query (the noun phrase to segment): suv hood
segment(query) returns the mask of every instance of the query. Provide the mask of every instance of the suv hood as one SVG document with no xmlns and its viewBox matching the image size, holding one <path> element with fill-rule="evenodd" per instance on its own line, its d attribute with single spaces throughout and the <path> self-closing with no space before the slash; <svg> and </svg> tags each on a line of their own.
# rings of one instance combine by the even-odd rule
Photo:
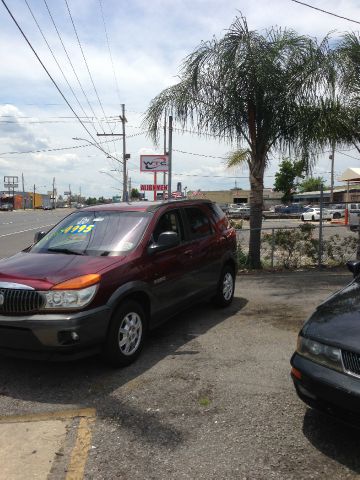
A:
<svg viewBox="0 0 360 480">
<path fill-rule="evenodd" d="M 360 353 L 360 284 L 355 280 L 341 290 L 335 293 L 320 305 L 305 324 L 302 330 L 303 334 L 321 342 Z"/>
<path fill-rule="evenodd" d="M 54 285 L 79 276 L 94 273 L 98 273 L 115 263 L 121 263 L 125 257 L 98 257 L 58 254 L 25 253 L 21 252 L 13 256 L 0 261 L 0 282 L 8 282 L 24 284 L 37 289 L 49 289 Z"/>
</svg>

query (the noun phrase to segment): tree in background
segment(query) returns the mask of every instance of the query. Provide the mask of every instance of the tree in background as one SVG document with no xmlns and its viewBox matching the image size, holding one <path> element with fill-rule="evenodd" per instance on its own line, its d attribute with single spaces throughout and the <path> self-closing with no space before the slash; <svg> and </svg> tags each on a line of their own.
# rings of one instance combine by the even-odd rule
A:
<svg viewBox="0 0 360 480">
<path fill-rule="evenodd" d="M 329 188 L 325 186 L 325 180 L 321 177 L 309 177 L 301 182 L 298 187 L 300 193 L 315 191 L 320 191 L 321 187 L 323 187 L 323 190 Z"/>
<path fill-rule="evenodd" d="M 222 38 L 201 43 L 185 60 L 181 69 L 179 82 L 163 91 L 153 99 L 145 115 L 144 125 L 153 139 L 158 142 L 165 112 L 170 113 L 183 129 L 188 124 L 199 134 L 212 136 L 236 146 L 236 150 L 229 155 L 228 166 L 233 167 L 243 163 L 249 167 L 250 197 L 250 214 L 249 265 L 254 268 L 261 268 L 260 255 L 264 178 L 264 172 L 269 163 L 271 152 L 289 152 L 298 158 L 303 158 L 306 172 L 315 160 L 318 153 L 329 147 L 334 140 L 343 141 L 346 128 L 339 129 L 339 118 L 347 118 L 347 110 L 339 98 L 334 96 L 334 86 L 337 79 L 337 71 L 334 53 L 331 49 L 327 37 L 320 44 L 314 39 L 282 28 L 271 28 L 261 33 L 249 30 L 245 17 L 236 19 Z"/>
<path fill-rule="evenodd" d="M 275 175 L 274 190 L 279 192 L 283 192 L 282 201 L 285 203 L 291 202 L 293 194 L 298 184 L 297 179 L 298 178 L 303 176 L 304 164 L 302 161 L 292 161 L 287 158 L 282 160 L 279 166 L 279 171 Z"/>
<path fill-rule="evenodd" d="M 141 193 L 137 190 L 139 189 L 133 188 L 131 190 L 130 199 L 133 200 L 139 200 L 141 197 Z"/>
</svg>

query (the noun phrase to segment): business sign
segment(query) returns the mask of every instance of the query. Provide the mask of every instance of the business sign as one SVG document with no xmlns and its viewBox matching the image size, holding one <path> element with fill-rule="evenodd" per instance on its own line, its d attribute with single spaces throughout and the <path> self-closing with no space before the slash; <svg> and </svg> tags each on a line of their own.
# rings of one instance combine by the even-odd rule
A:
<svg viewBox="0 0 360 480">
<path fill-rule="evenodd" d="M 140 172 L 168 172 L 168 155 L 140 155 Z"/>
<path fill-rule="evenodd" d="M 157 190 L 166 191 L 168 187 L 167 185 L 161 184 L 157 185 L 147 184 L 142 184 L 144 185 L 140 185 L 140 190 L 143 191 L 153 191 Z"/>
</svg>

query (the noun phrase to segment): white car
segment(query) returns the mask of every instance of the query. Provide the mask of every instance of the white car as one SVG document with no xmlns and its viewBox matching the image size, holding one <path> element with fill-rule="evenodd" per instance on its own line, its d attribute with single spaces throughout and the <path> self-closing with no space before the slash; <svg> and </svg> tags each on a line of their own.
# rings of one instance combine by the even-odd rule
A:
<svg viewBox="0 0 360 480">
<path fill-rule="evenodd" d="M 334 219 L 338 219 L 342 217 L 345 217 L 345 212 L 346 206 L 341 204 L 337 204 L 339 205 L 335 205 L 327 209 L 332 214 L 332 218 Z"/>
<path fill-rule="evenodd" d="M 302 213 L 300 219 L 303 221 L 315 221 L 320 220 L 320 208 L 312 207 L 311 207 Z M 330 220 L 333 218 L 331 212 L 323 208 L 322 213 L 322 219 L 325 220 Z"/>
</svg>

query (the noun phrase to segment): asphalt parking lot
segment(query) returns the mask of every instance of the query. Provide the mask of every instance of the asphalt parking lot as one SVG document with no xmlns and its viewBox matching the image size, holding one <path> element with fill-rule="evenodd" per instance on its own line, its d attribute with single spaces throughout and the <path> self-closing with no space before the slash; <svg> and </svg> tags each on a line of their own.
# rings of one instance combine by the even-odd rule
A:
<svg viewBox="0 0 360 480">
<path fill-rule="evenodd" d="M 41 454 L 47 446 L 48 451 L 41 465 L 47 465 L 46 475 L 33 478 L 63 479 L 67 478 L 153 480 L 202 479 L 356 479 L 360 473 L 360 453 L 359 432 L 306 408 L 296 397 L 289 375 L 289 359 L 294 349 L 299 328 L 317 304 L 352 278 L 346 270 L 306 272 L 239 274 L 234 304 L 226 310 L 215 310 L 208 304 L 199 305 L 173 319 L 160 329 L 152 333 L 141 358 L 132 366 L 118 370 L 109 369 L 97 357 L 70 364 L 53 364 L 1 358 L 0 383 L 0 439 L 3 425 L 8 439 L 15 438 L 13 446 L 8 451 L 17 451 L 26 438 L 21 432 L 22 422 L 27 422 L 27 430 L 37 420 L 39 427 L 32 435 L 32 449 L 22 449 L 21 462 L 36 470 Z M 3 476 L 3 468 L 0 478 L 30 478 L 25 476 Z M 7 466 L 11 468 L 11 462 L 7 456 Z M 10 436 L 17 429 L 17 437 Z"/>
</svg>

